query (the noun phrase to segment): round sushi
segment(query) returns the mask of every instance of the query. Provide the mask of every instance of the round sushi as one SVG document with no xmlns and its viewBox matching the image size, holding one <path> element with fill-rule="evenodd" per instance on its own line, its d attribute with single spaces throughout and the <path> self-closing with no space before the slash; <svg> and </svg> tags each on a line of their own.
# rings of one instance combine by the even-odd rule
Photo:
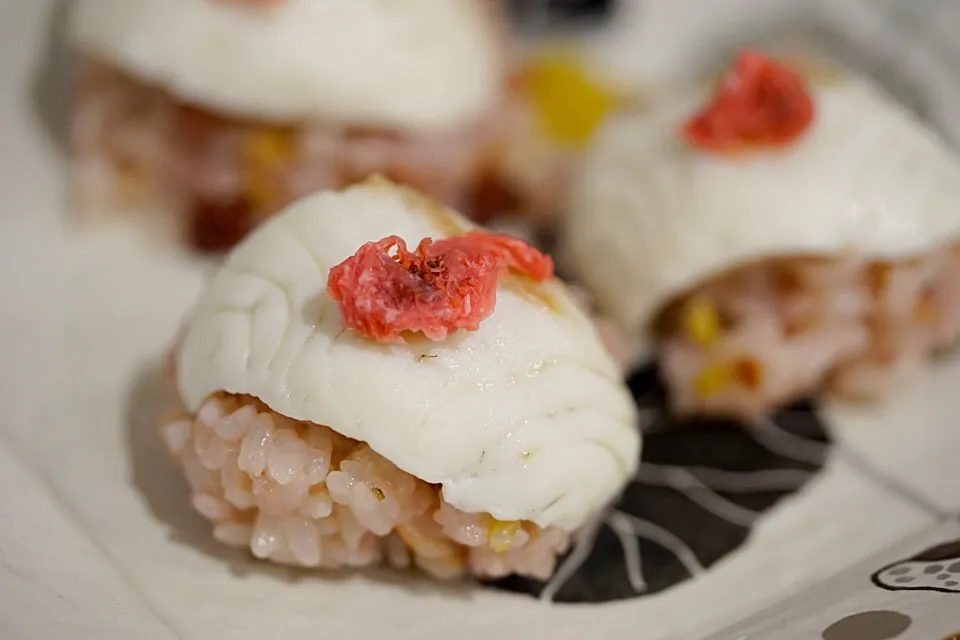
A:
<svg viewBox="0 0 960 640">
<path fill-rule="evenodd" d="M 498 3 L 488 0 L 126 0 L 76 0 L 69 37 L 81 60 L 71 129 L 76 197 L 80 210 L 90 213 L 129 206 L 173 212 L 177 227 L 199 249 L 220 250 L 229 247 L 262 220 L 294 200 L 319 189 L 340 188 L 378 172 L 471 212 L 497 199 L 496 166 L 515 111 L 510 37 Z"/>
<path fill-rule="evenodd" d="M 750 419 L 807 394 L 826 390 L 858 401 L 876 399 L 904 381 L 936 352 L 956 342 L 960 296 L 960 161 L 938 136 L 870 80 L 815 58 L 776 58 L 759 51 L 743 51 L 716 82 L 674 88 L 644 106 L 621 113 L 609 121 L 591 149 L 563 230 L 561 253 L 596 297 L 599 306 L 646 351 L 656 354 L 677 411 L 723 414 Z"/>
<path fill-rule="evenodd" d="M 614 362 L 578 303 L 552 273 L 552 260 L 520 239 L 480 230 L 459 214 L 411 190 L 376 176 L 341 191 L 321 192 L 301 200 L 262 225 L 230 253 L 194 308 L 175 347 L 172 368 L 181 405 L 162 420 L 161 435 L 182 467 L 191 488 L 193 506 L 214 524 L 213 535 L 223 543 L 249 548 L 256 557 L 306 567 L 415 566 L 436 577 L 550 575 L 571 534 L 603 511 L 637 470 L 640 442 L 636 409 Z"/>
</svg>

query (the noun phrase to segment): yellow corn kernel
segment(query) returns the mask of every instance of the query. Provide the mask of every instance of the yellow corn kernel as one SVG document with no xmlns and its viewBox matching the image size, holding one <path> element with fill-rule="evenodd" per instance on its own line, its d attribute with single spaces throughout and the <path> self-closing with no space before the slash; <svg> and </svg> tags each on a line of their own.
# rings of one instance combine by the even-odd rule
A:
<svg viewBox="0 0 960 640">
<path fill-rule="evenodd" d="M 269 209 L 276 204 L 279 195 L 271 179 L 272 175 L 288 161 L 293 152 L 293 141 L 289 132 L 278 130 L 264 129 L 247 136 L 243 148 L 245 191 L 245 196 L 254 208 L 258 210 Z"/>
<path fill-rule="evenodd" d="M 703 368 L 695 380 L 694 387 L 697 394 L 702 398 L 708 398 L 714 396 L 725 388 L 730 379 L 729 372 L 726 367 L 716 364 L 712 364 Z"/>
<path fill-rule="evenodd" d="M 245 141 L 243 149 L 244 156 L 249 168 L 258 168 L 275 167 L 283 163 L 290 157 L 293 145 L 290 134 L 284 131 L 265 129 L 249 135 Z"/>
<path fill-rule="evenodd" d="M 581 147 L 588 142 L 604 118 L 614 109 L 618 102 L 617 96 L 590 76 L 573 54 L 551 53 L 534 60 L 524 69 L 524 83 L 527 89 L 533 111 L 545 133 L 552 142 L 562 146 Z"/>
<path fill-rule="evenodd" d="M 716 342 L 719 336 L 721 328 L 720 316 L 714 305 L 704 301 L 694 301 L 687 305 L 684 316 L 684 328 L 687 335 L 692 341 L 702 346 L 708 346 Z"/>
<path fill-rule="evenodd" d="M 378 501 L 382 501 L 385 499 L 385 495 L 383 491 L 378 487 L 372 487 L 371 490 L 374 496 Z"/>
<path fill-rule="evenodd" d="M 249 172 L 245 178 L 244 187 L 244 192 L 247 200 L 256 212 L 270 209 L 276 203 L 278 196 L 277 190 L 271 182 L 266 172 Z"/>
<path fill-rule="evenodd" d="M 514 537 L 520 529 L 520 523 L 516 521 L 505 521 L 493 520 L 488 526 L 488 533 L 489 545 L 492 550 L 497 553 L 501 553 L 509 550 L 512 545 Z"/>
</svg>

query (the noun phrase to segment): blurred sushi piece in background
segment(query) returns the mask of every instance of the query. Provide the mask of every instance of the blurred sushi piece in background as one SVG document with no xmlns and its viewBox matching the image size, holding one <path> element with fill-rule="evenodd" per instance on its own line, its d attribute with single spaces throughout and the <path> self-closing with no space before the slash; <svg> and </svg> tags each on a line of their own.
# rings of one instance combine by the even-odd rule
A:
<svg viewBox="0 0 960 640">
<path fill-rule="evenodd" d="M 517 105 L 516 118 L 501 166 L 500 183 L 503 191 L 512 197 L 513 213 L 520 213 L 508 223 L 523 225 L 528 233 L 548 235 L 565 208 L 569 185 L 576 173 L 582 152 L 606 116 L 614 111 L 628 97 L 604 80 L 601 69 L 591 63 L 589 46 L 583 46 L 599 33 L 606 37 L 619 17 L 618 9 L 625 0 L 508 0 L 505 4 L 520 36 L 521 62 L 517 76 L 518 89 L 523 98 Z"/>
<path fill-rule="evenodd" d="M 960 160 L 939 136 L 868 78 L 814 55 L 794 58 L 743 50 L 715 83 L 702 80 L 679 84 L 642 108 L 627 109 L 608 120 L 587 155 L 562 232 L 560 255 L 622 331 L 653 349 L 670 390 L 675 410 L 686 413 L 712 413 L 752 420 L 809 393 L 828 390 L 856 400 L 875 400 L 896 389 L 936 352 L 957 342 L 960 300 Z"/>
<path fill-rule="evenodd" d="M 82 59 L 71 125 L 75 205 L 87 216 L 115 211 L 160 210 L 191 245 L 202 250 L 223 250 L 234 244 L 261 221 L 299 197 L 319 189 L 342 187 L 379 172 L 483 218 L 484 207 L 505 205 L 496 191 L 496 178 L 516 91 L 511 89 L 512 39 L 498 1 L 486 0 L 76 0 L 70 28 L 71 45 Z"/>
<path fill-rule="evenodd" d="M 783 0 L 717 0 L 709 3 L 698 0 L 510 0 L 505 4 L 522 37 L 523 61 L 518 84 L 525 99 L 519 103 L 517 125 L 513 128 L 502 167 L 501 184 L 519 203 L 524 223 L 538 230 L 549 230 L 565 212 L 571 184 L 575 182 L 585 150 L 610 113 L 648 102 L 673 82 L 695 78 L 729 44 L 800 14 L 802 4 Z"/>
</svg>

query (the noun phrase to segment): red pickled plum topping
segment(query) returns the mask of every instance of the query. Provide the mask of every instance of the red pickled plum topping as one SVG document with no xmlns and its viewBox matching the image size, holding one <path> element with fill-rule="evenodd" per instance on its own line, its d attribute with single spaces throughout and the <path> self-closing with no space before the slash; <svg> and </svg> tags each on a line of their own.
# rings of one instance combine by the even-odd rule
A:
<svg viewBox="0 0 960 640">
<path fill-rule="evenodd" d="M 439 341 L 458 329 L 477 330 L 481 322 L 495 310 L 498 280 L 511 272 L 538 281 L 548 280 L 553 274 L 553 260 L 521 240 L 507 235 L 472 232 L 465 235 L 436 241 L 425 237 L 412 253 L 401 238 L 392 236 L 364 245 L 352 256 L 330 270 L 326 292 L 338 306 L 346 327 L 368 338 L 385 343 L 402 343 L 404 333 L 421 333 L 430 340 Z"/>
<path fill-rule="evenodd" d="M 710 104 L 683 125 L 682 134 L 693 147 L 722 154 L 731 154 L 743 151 L 788 146 L 799 138 L 811 125 L 814 115 L 814 103 L 799 74 L 788 67 L 754 51 L 745 51 L 740 54 L 732 67 L 721 80 Z"/>
</svg>

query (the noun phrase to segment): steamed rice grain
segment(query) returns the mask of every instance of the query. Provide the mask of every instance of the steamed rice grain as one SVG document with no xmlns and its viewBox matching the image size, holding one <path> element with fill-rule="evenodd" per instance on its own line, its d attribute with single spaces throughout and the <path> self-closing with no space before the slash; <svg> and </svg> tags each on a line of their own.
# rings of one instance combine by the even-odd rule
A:
<svg viewBox="0 0 960 640">
<path fill-rule="evenodd" d="M 870 261 L 865 259 L 785 258 L 760 261 L 728 272 L 683 295 L 659 318 L 661 368 L 673 395 L 674 408 L 683 412 L 702 411 L 753 419 L 769 409 L 822 389 L 854 401 L 877 400 L 905 383 L 919 371 L 932 354 L 954 345 L 960 333 L 960 245 L 949 245 L 921 257 L 893 262 Z"/>
<path fill-rule="evenodd" d="M 251 397 L 217 394 L 207 400 L 195 415 L 176 413 L 161 420 L 161 438 L 182 467 L 191 489 L 193 508 L 213 524 L 213 536 L 226 545 L 248 549 L 255 557 L 283 564 L 326 569 L 336 569 L 383 564 L 399 568 L 414 566 L 439 579 L 452 579 L 469 575 L 493 578 L 515 573 L 543 579 L 552 574 L 557 556 L 567 549 L 568 535 L 556 528 L 542 529 L 529 522 L 501 522 L 488 515 L 464 513 L 445 503 L 438 487 L 405 473 L 361 442 L 347 438 L 324 426 L 285 418 Z"/>
<path fill-rule="evenodd" d="M 446 133 L 420 137 L 414 133 L 325 122 L 279 124 L 240 119 L 190 106 L 170 93 L 140 81 L 92 58 L 83 58 L 71 124 L 73 199 L 81 214 L 89 218 L 111 210 L 159 209 L 165 211 L 186 238 L 199 249 L 220 250 L 233 245 L 257 224 L 300 197 L 322 189 L 341 188 L 378 172 L 482 218 L 498 213 L 485 208 L 503 204 L 504 197 L 491 197 L 490 193 L 511 191 L 497 175 L 509 131 L 517 125 L 519 104 L 515 92 L 506 91 L 503 101 L 483 119 Z"/>
</svg>

